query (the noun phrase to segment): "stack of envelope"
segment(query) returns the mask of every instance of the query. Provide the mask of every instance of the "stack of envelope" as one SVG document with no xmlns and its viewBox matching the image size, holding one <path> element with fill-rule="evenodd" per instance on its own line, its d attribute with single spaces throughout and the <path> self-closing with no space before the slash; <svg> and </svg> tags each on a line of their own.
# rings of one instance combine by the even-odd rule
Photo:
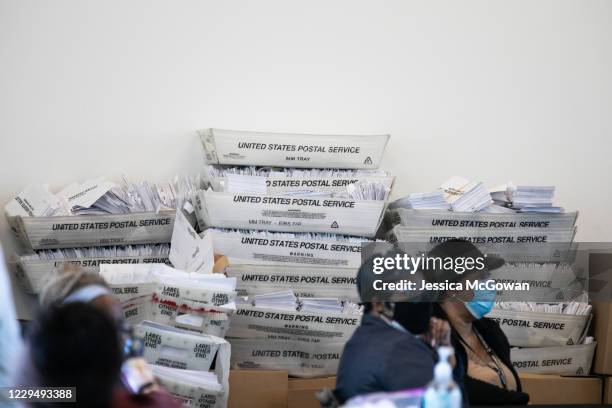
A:
<svg viewBox="0 0 612 408">
<path fill-rule="evenodd" d="M 494 188 L 490 191 L 495 204 L 505 207 L 510 207 L 515 210 L 522 212 L 560 213 L 564 211 L 562 207 L 555 206 L 553 203 L 555 190 L 555 186 L 530 186 L 522 185 L 516 186 L 512 183 L 507 183 Z"/>
<path fill-rule="evenodd" d="M 143 321 L 135 326 L 135 335 L 142 339 L 144 347 L 144 357 L 152 366 L 153 372 L 160 384 L 169 392 L 180 400 L 184 406 L 204 406 L 214 408 L 226 408 L 229 391 L 230 347 L 229 343 L 224 339 L 210 335 L 205 335 L 149 321 Z M 215 371 L 209 371 L 214 361 Z"/>
<path fill-rule="evenodd" d="M 451 210 L 459 212 L 474 212 L 479 211 L 489 206 L 492 202 L 491 195 L 482 182 L 478 182 L 470 181 L 461 177 L 454 177 L 444 182 L 440 187 L 446 195 L 446 201 L 450 204 Z"/>
<path fill-rule="evenodd" d="M 553 205 L 555 186 L 517 186 L 516 189 L 512 192 L 510 197 L 513 207 L 518 209 L 523 212 L 547 212 L 554 213 L 563 212 L 562 208 Z"/>
<path fill-rule="evenodd" d="M 177 177 L 173 183 L 130 183 L 126 181 L 121 185 L 99 178 L 72 184 L 55 194 L 51 193 L 47 186 L 31 185 L 20 193 L 5 206 L 5 215 L 17 238 L 30 251 L 43 249 L 136 244 L 166 243 L 170 241 L 175 208 L 194 208 L 191 202 L 194 193 L 199 185 L 199 177 Z"/>
<path fill-rule="evenodd" d="M 389 209 L 399 208 L 416 209 L 429 209 L 450 210 L 450 205 L 446 200 L 445 192 L 439 190 L 431 192 L 413 193 L 406 197 L 399 199 L 389 204 Z"/>
<path fill-rule="evenodd" d="M 183 271 L 161 264 L 122 265 L 104 264 L 100 266 L 100 274 L 109 285 L 126 310 L 130 311 L 128 320 L 132 323 L 138 323 L 144 320 L 150 320 L 167 325 L 187 329 L 191 331 L 223 337 L 229 328 L 231 315 L 236 310 L 236 278 L 229 278 L 222 274 L 190 272 Z M 140 306 L 138 315 L 129 307 L 134 305 Z"/>
</svg>

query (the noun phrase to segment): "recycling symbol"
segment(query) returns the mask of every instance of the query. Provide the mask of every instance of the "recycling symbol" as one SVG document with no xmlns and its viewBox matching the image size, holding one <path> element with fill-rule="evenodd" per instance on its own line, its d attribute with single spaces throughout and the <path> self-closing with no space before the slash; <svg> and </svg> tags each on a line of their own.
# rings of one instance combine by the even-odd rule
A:
<svg viewBox="0 0 612 408">
<path fill-rule="evenodd" d="M 579 367 L 577 371 L 576 372 L 577 375 L 583 375 L 584 373 L 584 371 L 582 367 Z"/>
<path fill-rule="evenodd" d="M 339 228 L 339 226 L 337 222 L 335 221 L 333 221 L 331 225 L 331 228 L 335 228 L 335 229 Z"/>
<path fill-rule="evenodd" d="M 567 341 L 566 345 L 574 345 L 573 339 L 571 338 Z"/>
<path fill-rule="evenodd" d="M 364 164 L 368 165 L 372 164 L 372 160 L 370 156 L 369 156 L 365 159 Z"/>
</svg>

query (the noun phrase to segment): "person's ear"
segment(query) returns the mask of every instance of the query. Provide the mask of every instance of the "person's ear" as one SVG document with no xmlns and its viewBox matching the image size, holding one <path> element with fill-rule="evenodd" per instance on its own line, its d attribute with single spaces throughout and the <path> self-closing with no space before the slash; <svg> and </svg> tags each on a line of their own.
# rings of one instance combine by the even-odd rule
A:
<svg viewBox="0 0 612 408">
<path fill-rule="evenodd" d="M 374 313 L 382 314 L 384 310 L 385 307 L 384 302 L 376 301 L 378 300 L 373 300 L 371 303 L 372 307 L 372 311 L 376 312 Z"/>
</svg>

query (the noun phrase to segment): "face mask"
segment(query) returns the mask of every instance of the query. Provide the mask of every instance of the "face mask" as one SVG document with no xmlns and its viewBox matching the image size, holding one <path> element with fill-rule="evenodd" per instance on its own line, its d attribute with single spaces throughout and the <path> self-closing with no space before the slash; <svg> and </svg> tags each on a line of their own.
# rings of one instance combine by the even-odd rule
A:
<svg viewBox="0 0 612 408">
<path fill-rule="evenodd" d="M 418 335 L 427 332 L 432 312 L 432 304 L 428 302 L 397 302 L 395 305 L 393 319 L 408 331 L 413 334 Z"/>
<path fill-rule="evenodd" d="M 478 290 L 478 289 L 474 291 L 474 296 L 472 300 L 464 303 L 469 312 L 477 319 L 481 318 L 491 311 L 494 305 L 494 300 L 496 295 L 496 291 L 487 289 L 483 290 Z"/>
</svg>

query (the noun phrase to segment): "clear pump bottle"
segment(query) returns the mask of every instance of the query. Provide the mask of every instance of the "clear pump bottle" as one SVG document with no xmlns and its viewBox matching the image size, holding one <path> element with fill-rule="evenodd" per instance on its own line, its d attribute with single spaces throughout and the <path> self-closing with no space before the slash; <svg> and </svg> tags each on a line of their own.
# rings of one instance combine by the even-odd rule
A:
<svg viewBox="0 0 612 408">
<path fill-rule="evenodd" d="M 462 404 L 462 398 L 460 389 L 453 380 L 452 375 L 452 368 L 449 362 L 449 358 L 454 351 L 451 347 L 438 347 L 439 360 L 434 369 L 434 377 L 428 386 L 423 399 L 423 404 L 424 408 L 461 408 Z"/>
</svg>

